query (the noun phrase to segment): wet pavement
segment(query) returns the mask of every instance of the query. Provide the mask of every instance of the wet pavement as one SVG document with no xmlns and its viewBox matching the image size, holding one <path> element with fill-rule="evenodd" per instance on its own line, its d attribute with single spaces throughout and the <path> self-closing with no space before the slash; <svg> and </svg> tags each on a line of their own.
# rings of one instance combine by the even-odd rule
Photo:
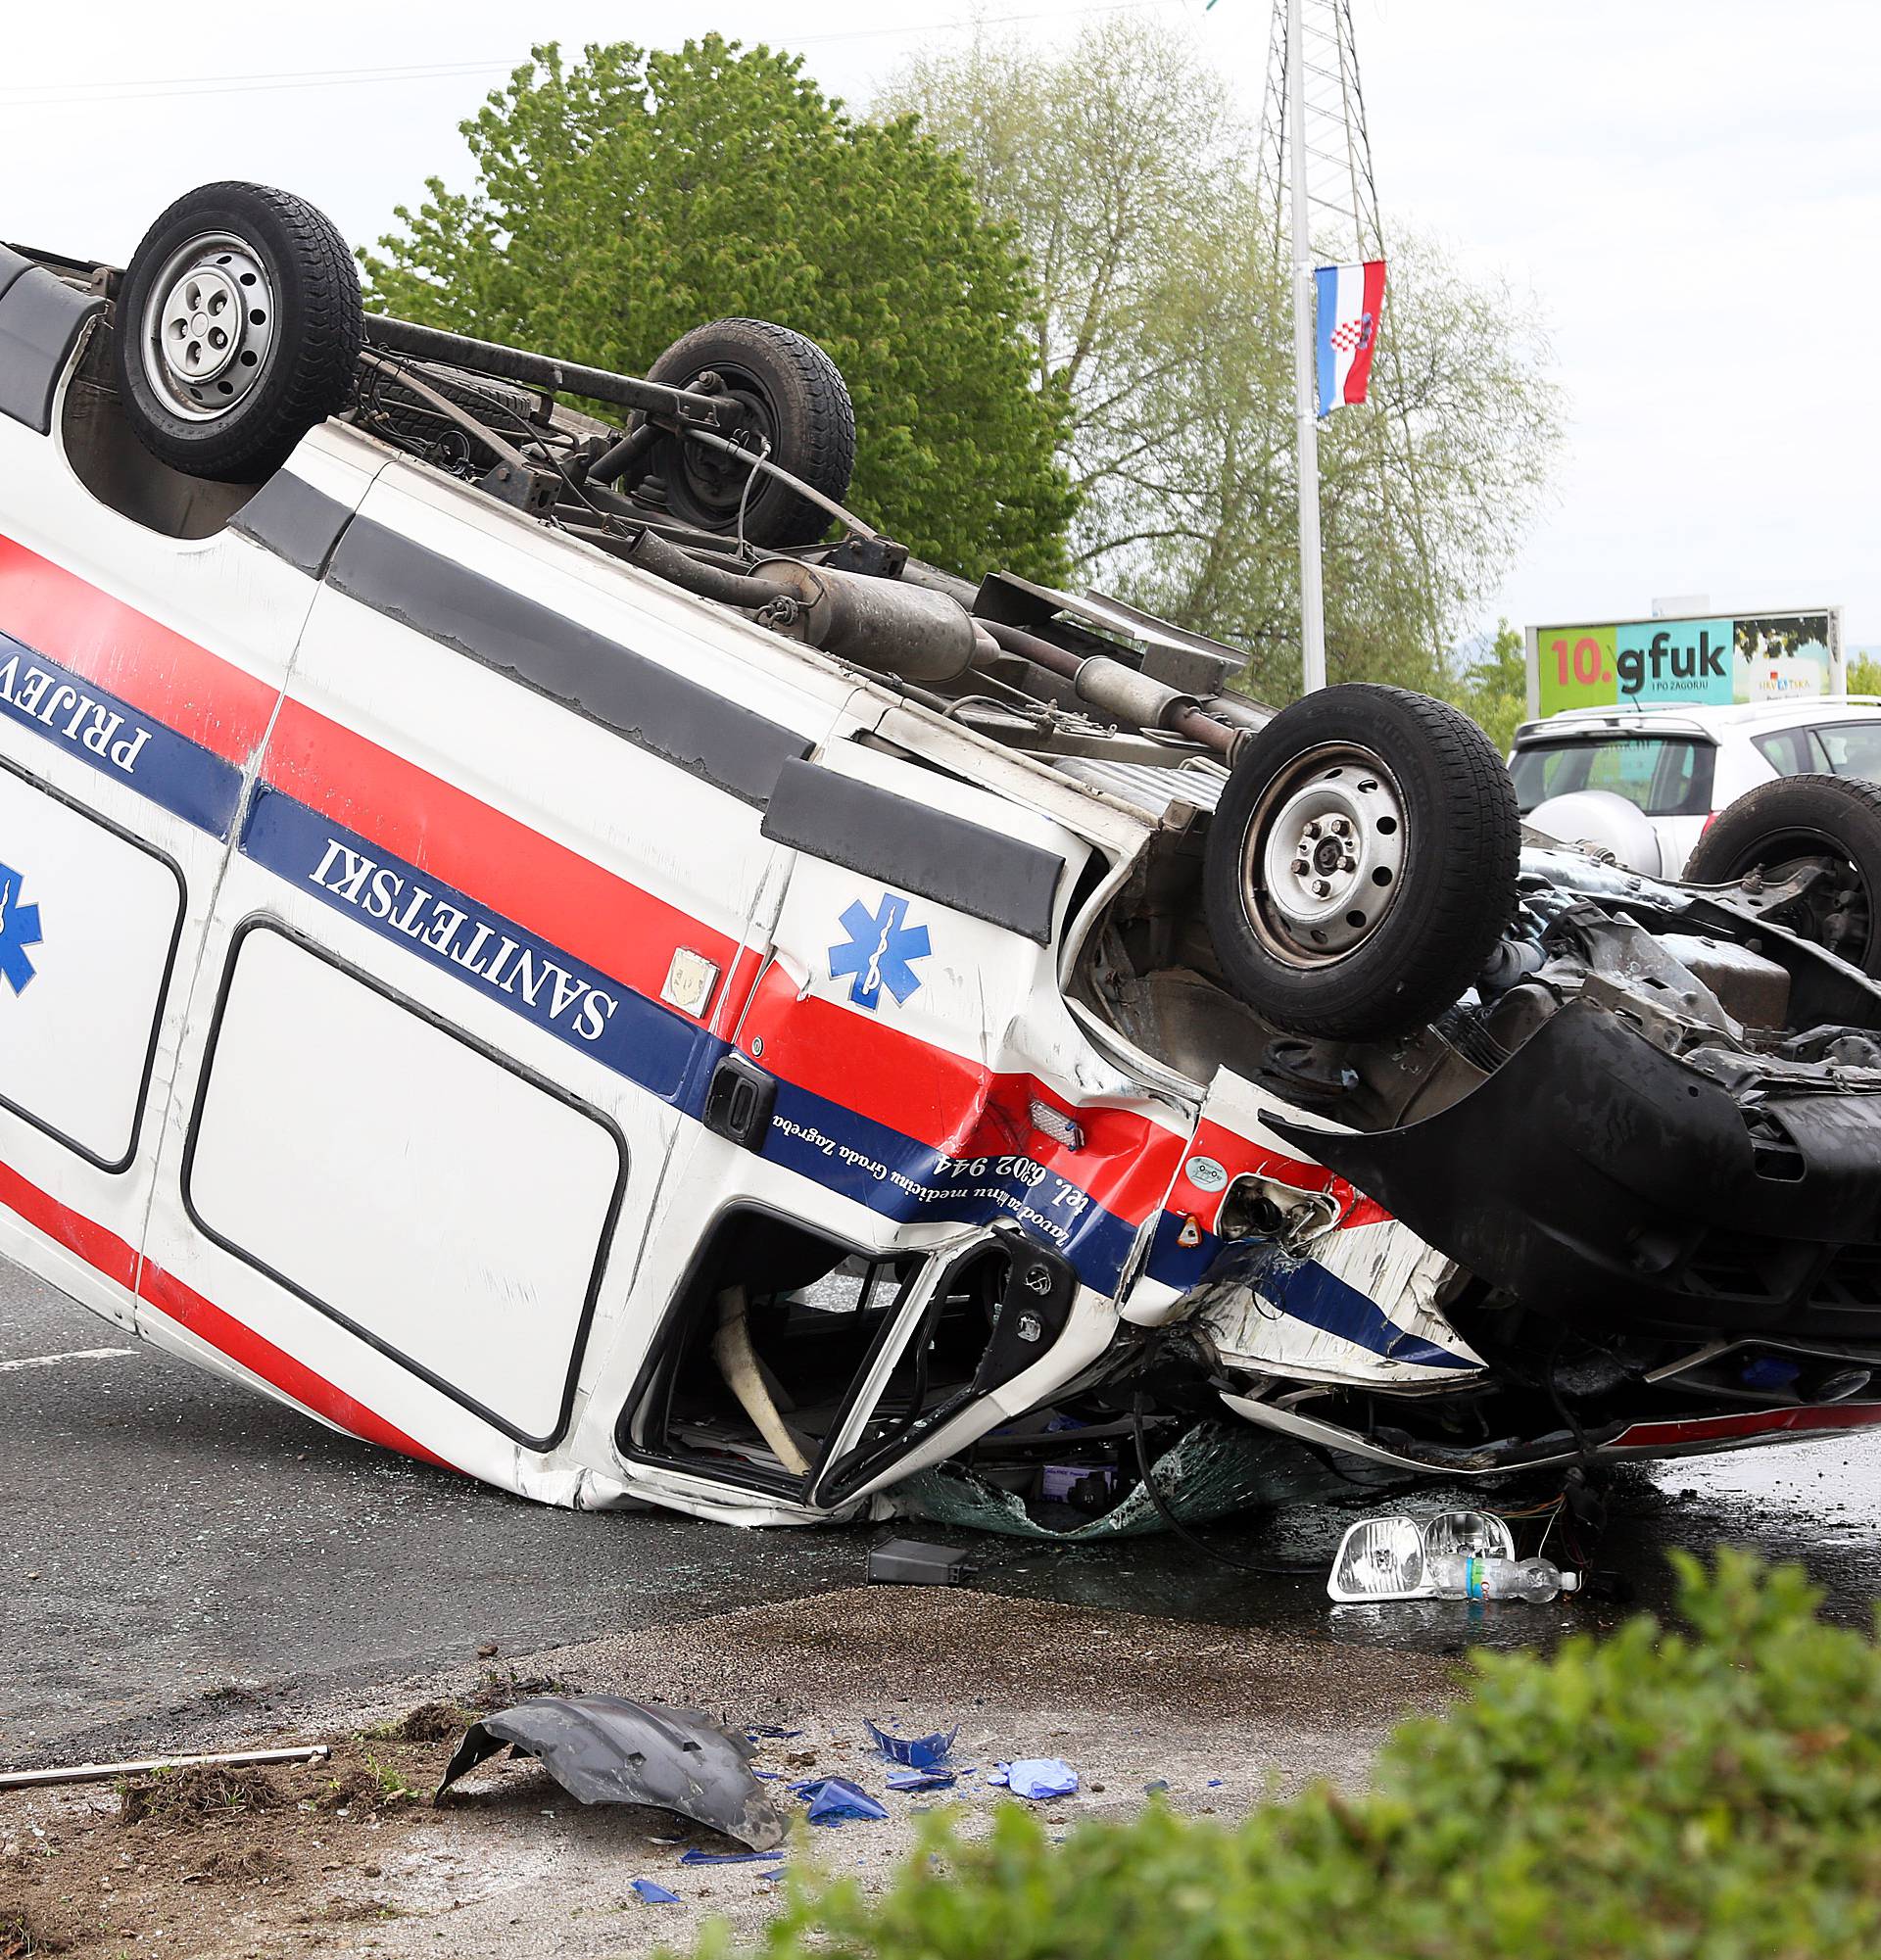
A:
<svg viewBox="0 0 1881 1960">
<path fill-rule="evenodd" d="M 1677 1547 L 1702 1555 L 1725 1542 L 1775 1559 L 1801 1559 L 1824 1591 L 1827 1615 L 1865 1628 L 1881 1594 L 1881 1446 L 1829 1440 L 1744 1454 L 1628 1466 L 1610 1473 L 1602 1484 L 1610 1514 L 1591 1560 L 1601 1595 L 1538 1606 L 1431 1601 L 1375 1605 L 1337 1605 L 1326 1599 L 1324 1579 L 1341 1533 L 1358 1515 L 1399 1509 L 1421 1515 L 1453 1506 L 1506 1508 L 1526 1495 L 1425 1484 L 1339 1503 L 1296 1505 L 1251 1529 L 1198 1531 L 1203 1542 L 1255 1563 L 1313 1563 L 1313 1575 L 1254 1577 L 1211 1563 L 1185 1543 L 1163 1536 L 1098 1549 L 994 1545 L 976 1587 L 1220 1624 L 1295 1630 L 1312 1637 L 1445 1654 L 1470 1645 L 1513 1647 L 1545 1643 L 1573 1630 L 1609 1627 L 1640 1609 L 1669 1615 L 1676 1586 L 1666 1552 Z M 1581 1562 L 1565 1550 L 1558 1526 L 1542 1544 L 1545 1522 L 1516 1520 L 1519 1555 L 1544 1554 L 1568 1567 Z"/>
<path fill-rule="evenodd" d="M 1733 1458 L 1694 1458 L 1618 1472 L 1607 1491 L 1612 1516 L 1593 1561 L 1634 1599 L 1473 1607 L 1437 1601 L 1380 1607 L 1332 1607 L 1323 1576 L 1343 1526 L 1364 1507 L 1438 1508 L 1440 1494 L 1294 1506 L 1250 1529 L 1205 1529 L 1206 1541 L 1257 1563 L 1312 1563 L 1312 1575 L 1252 1577 L 1167 1537 L 1071 1549 L 913 1524 L 844 1530 L 744 1531 L 657 1513 L 576 1514 L 534 1506 L 338 1436 L 272 1403 L 137 1346 L 123 1336 L 12 1268 L 0 1267 L 0 1762 L 184 1744 L 241 1708 L 261 1719 L 302 1700 L 466 1660 L 487 1640 L 506 1655 L 857 1584 L 870 1543 L 892 1534 L 977 1545 L 980 1592 L 1299 1634 L 1302 1638 L 1447 1655 L 1474 1643 L 1519 1646 L 1669 1601 L 1668 1548 L 1705 1552 L 1721 1541 L 1806 1561 L 1838 1619 L 1867 1625 L 1881 1583 L 1881 1445 L 1832 1439 Z M 1519 1526 L 1519 1550 L 1531 1552 L 1541 1526 Z"/>
</svg>

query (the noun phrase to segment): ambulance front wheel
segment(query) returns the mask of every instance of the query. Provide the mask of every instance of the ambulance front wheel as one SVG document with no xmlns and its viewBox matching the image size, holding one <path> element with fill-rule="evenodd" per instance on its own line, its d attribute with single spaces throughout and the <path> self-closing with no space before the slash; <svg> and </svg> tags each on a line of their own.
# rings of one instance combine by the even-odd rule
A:
<svg viewBox="0 0 1881 1960">
<path fill-rule="evenodd" d="M 1748 791 L 1712 820 L 1683 870 L 1683 883 L 1702 884 L 1732 884 L 1754 875 L 1765 896 L 1772 886 L 1798 881 L 1798 895 L 1771 913 L 1776 922 L 1853 964 L 1871 978 L 1881 978 L 1881 788 L 1860 779 L 1815 774 L 1783 777 Z"/>
</svg>

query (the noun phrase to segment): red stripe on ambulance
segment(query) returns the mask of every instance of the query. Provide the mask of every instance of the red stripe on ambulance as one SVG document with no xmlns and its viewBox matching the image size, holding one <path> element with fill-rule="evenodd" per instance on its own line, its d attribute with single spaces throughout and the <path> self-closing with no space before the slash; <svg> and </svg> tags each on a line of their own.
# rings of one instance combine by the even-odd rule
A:
<svg viewBox="0 0 1881 1960">
<path fill-rule="evenodd" d="M 226 760 L 245 766 L 265 735 L 277 696 L 274 688 L 12 540 L 0 536 L 0 629 Z"/>
<path fill-rule="evenodd" d="M 710 1026 L 724 1037 L 742 1011 L 741 1047 L 763 1039 L 762 1065 L 785 1079 L 954 1157 L 1025 1155 L 1063 1176 L 1115 1216 L 1137 1224 L 1161 1207 L 1185 1146 L 1182 1136 L 1132 1110 L 1075 1104 L 1028 1074 L 1000 1074 L 832 1001 L 803 997 L 776 964 L 765 971 L 758 997 L 744 1009 L 759 957 L 731 937 L 299 700 L 282 699 L 260 769 L 263 782 L 428 873 L 652 1001 L 658 999 L 675 947 L 697 950 L 722 970 Z M 267 685 L 22 547 L 0 538 L 0 625 L 180 733 L 231 759 L 245 761 L 265 731 L 277 696 Z M 1076 1151 L 1032 1124 L 1034 1100 L 1069 1116 L 1084 1133 Z"/>
<path fill-rule="evenodd" d="M 88 1265 L 300 1405 L 356 1436 L 446 1469 L 452 1465 L 283 1350 L 240 1322 L 151 1261 L 142 1261 L 130 1243 L 49 1195 L 7 1165 L 0 1163 L 0 1203 Z"/>
<path fill-rule="evenodd" d="M 293 698 L 284 701 L 263 762 L 263 780 L 309 807 L 455 887 L 649 998 L 658 999 L 675 946 L 685 945 L 726 972 L 739 952 L 738 942 L 533 829 Z"/>
<path fill-rule="evenodd" d="M 781 966 L 773 964 L 765 973 L 739 1031 L 739 1046 L 782 1078 L 955 1158 L 1027 1156 L 1062 1176 L 1113 1215 L 1136 1225 L 1160 1206 L 1185 1146 L 1182 1136 L 1129 1109 L 1075 1104 L 1028 1074 L 1001 1074 L 881 1024 L 837 1002 L 799 993 Z M 1075 1151 L 1034 1125 L 1030 1108 L 1035 1099 L 1067 1116 L 1084 1133 Z"/>
</svg>

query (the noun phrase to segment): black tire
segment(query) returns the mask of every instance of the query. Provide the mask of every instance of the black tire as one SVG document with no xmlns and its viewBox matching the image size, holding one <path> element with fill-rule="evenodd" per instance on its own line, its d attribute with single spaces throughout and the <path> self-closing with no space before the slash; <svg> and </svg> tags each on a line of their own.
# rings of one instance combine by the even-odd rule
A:
<svg viewBox="0 0 1881 1960">
<path fill-rule="evenodd" d="M 161 460 L 199 479 L 259 482 L 278 467 L 308 431 L 343 406 L 352 389 L 362 341 L 362 306 L 357 266 L 336 228 L 314 205 L 279 190 L 239 181 L 201 186 L 174 202 L 152 225 L 132 258 L 114 309 L 114 361 L 123 408 L 139 440 Z M 213 322 L 199 343 L 183 318 L 169 323 L 183 329 L 173 356 L 163 352 L 165 313 L 198 261 L 222 308 L 225 354 L 208 347 Z M 229 365 L 216 373 L 185 372 L 183 346 L 204 348 L 203 362 L 225 359 Z"/>
<path fill-rule="evenodd" d="M 1239 758 L 1209 828 L 1203 872 L 1207 921 L 1226 980 L 1246 1004 L 1276 1028 L 1315 1036 L 1356 1040 L 1402 1033 L 1424 1025 L 1474 982 L 1515 912 L 1520 824 L 1512 781 L 1488 738 L 1457 710 L 1423 695 L 1388 687 L 1353 683 L 1320 691 L 1277 714 Z M 1328 903 L 1334 912 L 1313 926 L 1303 922 Z M 1306 827 L 1347 825 L 1336 837 Z"/>
<path fill-rule="evenodd" d="M 683 388 L 709 370 L 716 373 L 741 406 L 747 428 L 769 443 L 768 459 L 839 503 L 847 492 L 854 459 L 855 428 L 852 404 L 840 371 L 820 346 L 789 328 L 754 318 L 729 318 L 693 330 L 669 347 L 649 370 L 649 380 Z M 651 452 L 650 472 L 662 480 L 669 511 L 685 523 L 717 533 L 735 533 L 748 471 L 739 459 L 699 444 L 667 435 Z M 755 546 L 778 547 L 812 544 L 826 534 L 830 514 L 769 474 L 759 474 L 745 502 L 744 536 Z"/>
<path fill-rule="evenodd" d="M 1807 859 L 1828 860 L 1833 876 L 1776 917 L 1790 930 L 1848 960 L 1871 978 L 1881 979 L 1881 788 L 1865 780 L 1804 773 L 1761 785 L 1735 800 L 1710 824 L 1688 861 L 1681 882 L 1694 884 L 1734 884 L 1755 870 L 1769 875 Z"/>
</svg>

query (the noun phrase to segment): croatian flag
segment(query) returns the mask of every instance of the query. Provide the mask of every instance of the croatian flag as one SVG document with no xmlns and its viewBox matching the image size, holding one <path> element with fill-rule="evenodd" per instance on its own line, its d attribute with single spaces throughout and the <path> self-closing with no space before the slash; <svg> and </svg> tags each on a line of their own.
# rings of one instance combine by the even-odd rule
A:
<svg viewBox="0 0 1881 1960">
<path fill-rule="evenodd" d="M 1384 261 L 1363 263 L 1316 268 L 1318 340 L 1317 372 L 1318 413 L 1324 419 L 1335 406 L 1365 402 L 1386 280 Z"/>
</svg>

